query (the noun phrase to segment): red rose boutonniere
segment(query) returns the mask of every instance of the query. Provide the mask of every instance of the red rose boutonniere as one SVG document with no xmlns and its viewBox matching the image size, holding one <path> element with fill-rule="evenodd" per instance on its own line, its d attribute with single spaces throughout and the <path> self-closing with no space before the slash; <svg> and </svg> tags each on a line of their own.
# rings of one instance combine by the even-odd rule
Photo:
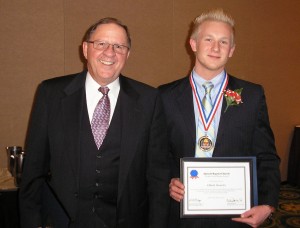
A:
<svg viewBox="0 0 300 228">
<path fill-rule="evenodd" d="M 239 103 L 243 103 L 242 100 L 241 95 L 243 88 L 239 88 L 241 89 L 237 89 L 233 91 L 228 89 L 229 90 L 224 90 L 224 95 L 226 100 L 227 106 L 224 112 L 226 112 L 229 106 L 235 106 L 241 104 Z"/>
</svg>

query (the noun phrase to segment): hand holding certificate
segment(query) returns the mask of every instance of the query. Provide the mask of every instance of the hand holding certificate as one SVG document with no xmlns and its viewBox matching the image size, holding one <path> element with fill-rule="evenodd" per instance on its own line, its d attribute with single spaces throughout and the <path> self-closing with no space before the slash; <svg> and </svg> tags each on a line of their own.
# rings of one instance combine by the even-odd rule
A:
<svg viewBox="0 0 300 228">
<path fill-rule="evenodd" d="M 181 217 L 210 216 L 231 216 L 238 215 L 250 209 L 257 201 L 256 185 L 255 158 L 247 158 L 185 158 L 181 159 L 181 180 L 185 187 L 185 194 L 181 204 Z"/>
</svg>

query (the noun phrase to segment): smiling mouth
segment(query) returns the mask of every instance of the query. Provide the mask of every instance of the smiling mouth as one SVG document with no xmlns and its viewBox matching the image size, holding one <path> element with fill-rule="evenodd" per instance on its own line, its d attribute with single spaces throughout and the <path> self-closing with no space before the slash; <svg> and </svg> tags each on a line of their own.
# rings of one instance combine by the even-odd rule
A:
<svg viewBox="0 0 300 228">
<path fill-rule="evenodd" d="M 111 65 L 115 63 L 111 61 L 108 61 L 100 60 L 101 63 L 105 65 Z"/>
<path fill-rule="evenodd" d="M 209 55 L 209 57 L 219 59 L 221 57 L 217 56 Z"/>
</svg>

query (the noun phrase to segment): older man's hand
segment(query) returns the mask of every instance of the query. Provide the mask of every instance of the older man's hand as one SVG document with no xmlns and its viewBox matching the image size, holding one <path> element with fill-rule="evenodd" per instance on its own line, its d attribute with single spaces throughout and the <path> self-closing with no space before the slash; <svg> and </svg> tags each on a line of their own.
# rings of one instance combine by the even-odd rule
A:
<svg viewBox="0 0 300 228">
<path fill-rule="evenodd" d="M 171 197 L 175 200 L 179 202 L 183 199 L 185 191 L 184 190 L 185 187 L 184 186 L 180 181 L 179 178 L 172 178 L 170 183 L 169 186 L 169 191 L 170 197 Z"/>
</svg>

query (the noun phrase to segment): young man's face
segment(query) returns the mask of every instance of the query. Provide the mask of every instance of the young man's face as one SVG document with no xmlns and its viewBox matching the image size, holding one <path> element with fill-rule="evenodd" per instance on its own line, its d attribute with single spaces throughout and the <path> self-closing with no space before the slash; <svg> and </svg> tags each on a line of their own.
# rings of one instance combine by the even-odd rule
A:
<svg viewBox="0 0 300 228">
<path fill-rule="evenodd" d="M 224 70 L 226 64 L 230 57 L 232 57 L 235 47 L 233 44 L 233 32 L 231 26 L 223 22 L 211 21 L 204 21 L 200 26 L 198 35 L 196 39 L 190 39 L 190 44 L 192 49 L 195 53 L 196 58 L 195 67 L 196 72 L 203 77 L 210 79 L 218 74 Z"/>
</svg>

